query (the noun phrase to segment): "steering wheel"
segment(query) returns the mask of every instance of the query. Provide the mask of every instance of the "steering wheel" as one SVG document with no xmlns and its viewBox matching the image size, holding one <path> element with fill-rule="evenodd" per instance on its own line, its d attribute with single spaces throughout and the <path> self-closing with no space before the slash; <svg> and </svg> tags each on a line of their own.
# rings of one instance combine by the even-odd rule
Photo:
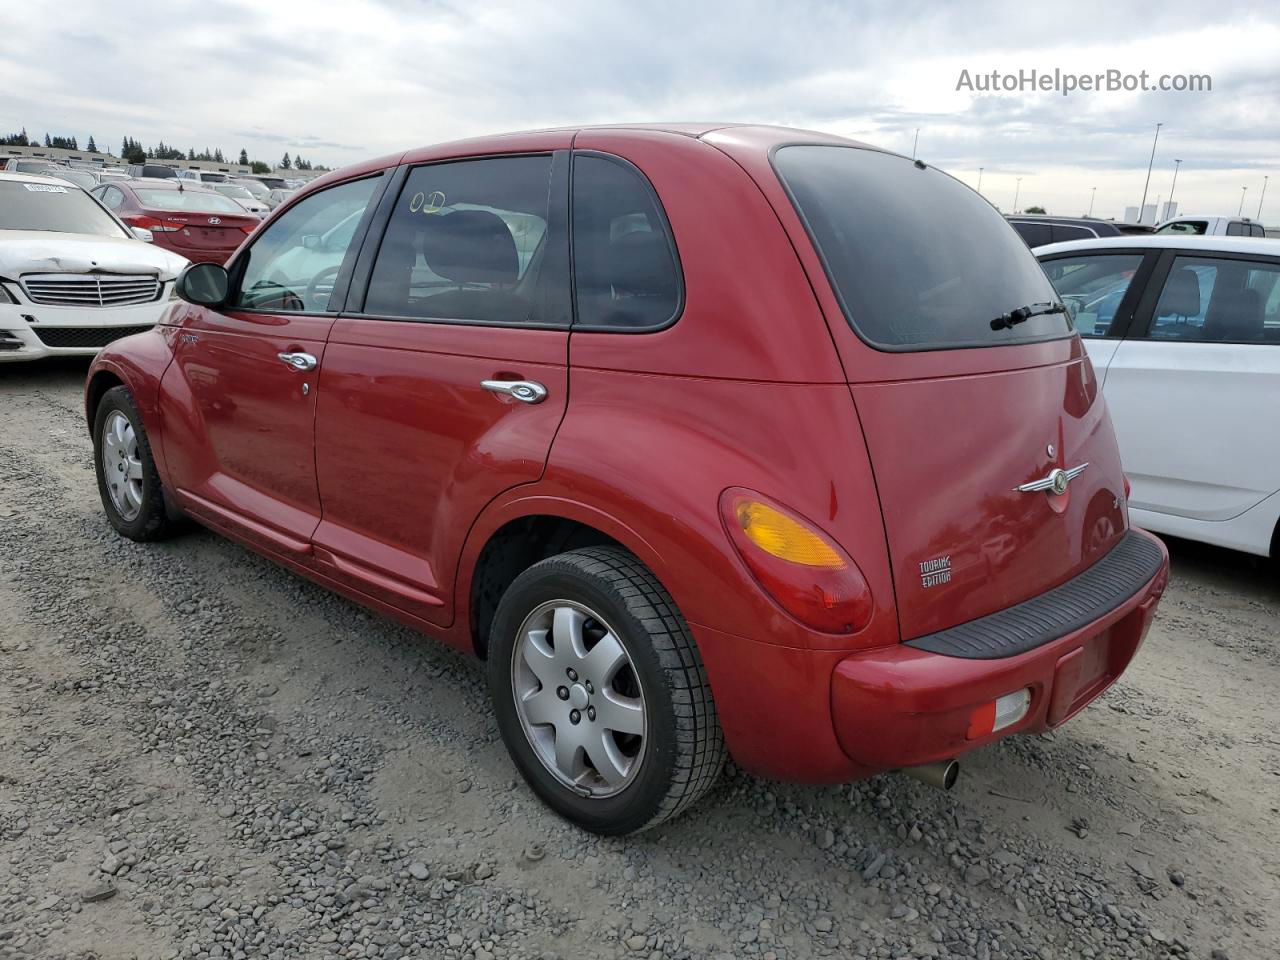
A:
<svg viewBox="0 0 1280 960">
<path fill-rule="evenodd" d="M 304 301 L 309 306 L 316 307 L 322 310 L 326 309 L 333 290 L 333 283 L 329 284 L 327 289 L 321 291 L 321 287 L 326 281 L 330 281 L 341 271 L 341 264 L 325 268 L 315 275 L 308 284 L 304 294 Z"/>
</svg>

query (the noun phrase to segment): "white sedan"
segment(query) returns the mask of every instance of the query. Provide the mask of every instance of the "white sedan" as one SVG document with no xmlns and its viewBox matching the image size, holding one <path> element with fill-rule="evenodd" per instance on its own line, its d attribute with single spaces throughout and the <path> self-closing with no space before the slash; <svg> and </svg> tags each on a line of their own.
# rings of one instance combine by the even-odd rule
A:
<svg viewBox="0 0 1280 960">
<path fill-rule="evenodd" d="M 113 340 L 152 328 L 168 307 L 177 273 L 187 264 L 187 259 L 143 241 L 80 188 L 55 177 L 0 172 L 0 362 L 29 360 L 52 355 L 91 355 Z"/>
<path fill-rule="evenodd" d="M 1215 544 L 1262 556 L 1280 557 L 1280 244 L 1276 240 L 1163 234 L 1067 242 L 1036 248 L 1035 252 L 1072 315 L 1102 384 L 1131 484 L 1130 511 L 1134 524 L 1157 532 Z"/>
</svg>

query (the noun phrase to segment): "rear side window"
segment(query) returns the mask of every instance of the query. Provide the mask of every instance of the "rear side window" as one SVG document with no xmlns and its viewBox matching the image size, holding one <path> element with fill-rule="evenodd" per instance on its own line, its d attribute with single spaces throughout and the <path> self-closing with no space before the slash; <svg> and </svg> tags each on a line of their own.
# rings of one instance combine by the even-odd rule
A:
<svg viewBox="0 0 1280 960">
<path fill-rule="evenodd" d="M 808 231 L 849 322 L 864 340 L 879 348 L 897 351 L 991 346 L 1059 338 L 1073 333 L 1065 314 L 1037 315 L 1008 329 L 992 330 L 991 321 L 1023 306 L 1057 301 L 1057 295 L 1042 269 L 1021 238 L 984 198 L 947 175 L 904 158 L 864 148 L 800 144 L 777 149 L 773 163 Z"/>
<path fill-rule="evenodd" d="M 1084 337 L 1105 337 L 1111 335 L 1115 315 L 1129 288 L 1142 261 L 1141 254 L 1107 254 L 1057 258 L 1044 262 L 1044 268 L 1074 320 L 1075 327 Z"/>
<path fill-rule="evenodd" d="M 1248 235 L 1248 230 L 1247 225 L 1237 221 L 1232 221 L 1228 223 L 1226 230 L 1226 235 L 1231 236 L 1244 236 Z"/>
<path fill-rule="evenodd" d="M 1011 224 L 1029 247 L 1035 247 L 1049 244 L 1052 240 L 1051 227 L 1047 223 L 1028 221 L 1011 221 Z"/>
<path fill-rule="evenodd" d="M 1158 228 L 1155 232 L 1159 234 L 1192 235 L 1204 235 L 1208 227 L 1207 221 L 1178 221 L 1166 224 Z"/>
<path fill-rule="evenodd" d="M 432 164 L 415 168 L 409 175 L 392 212 L 372 270 L 363 312 L 387 318 L 429 319 L 510 325 L 546 323 L 538 279 L 551 248 L 549 234 L 552 159 L 551 155 L 484 158 Z"/>
<path fill-rule="evenodd" d="M 676 258 L 667 223 L 652 188 L 634 168 L 623 162 L 598 155 L 578 154 L 574 158 L 572 199 L 573 253 L 578 327 L 606 330 L 643 330 L 664 326 L 677 314 L 681 287 Z"/>
<path fill-rule="evenodd" d="M 1052 230 L 1053 242 L 1061 242 L 1096 238 L 1096 234 L 1092 230 L 1082 227 L 1067 225 L 1053 225 Z"/>
</svg>

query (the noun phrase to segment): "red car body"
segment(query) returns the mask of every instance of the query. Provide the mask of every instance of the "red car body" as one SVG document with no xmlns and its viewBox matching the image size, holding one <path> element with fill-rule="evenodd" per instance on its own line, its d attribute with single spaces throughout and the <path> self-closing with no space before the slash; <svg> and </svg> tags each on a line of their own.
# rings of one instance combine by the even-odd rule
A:
<svg viewBox="0 0 1280 960">
<path fill-rule="evenodd" d="M 622 158 L 644 174 L 666 210 L 684 282 L 679 320 L 646 334 L 372 320 L 353 310 L 286 316 L 177 304 L 154 331 L 112 344 L 94 361 L 86 388 L 89 418 L 105 389 L 125 383 L 136 398 L 163 481 L 181 510 L 297 572 L 463 650 L 483 653 L 489 594 L 530 557 L 530 544 L 567 525 L 625 546 L 659 578 L 687 619 L 706 667 L 730 753 L 742 767 L 778 779 L 831 783 L 951 757 L 1007 734 L 1039 732 L 1066 721 L 1116 679 L 1139 648 L 1167 579 L 1167 555 L 1156 539 L 1128 528 L 1123 472 L 1103 397 L 1077 335 L 982 348 L 907 351 L 878 349 L 851 327 L 818 249 L 774 165 L 773 153 L 787 143 L 851 145 L 839 138 L 774 128 L 673 126 L 536 132 L 433 146 L 328 174 L 274 211 L 268 225 L 313 192 L 371 174 L 456 158 L 588 151 Z M 808 627 L 769 589 L 728 530 L 734 490 L 753 491 L 821 531 L 851 560 L 865 587 L 856 630 Z M 1140 578 L 1080 623 L 1061 616 L 1050 639 L 1005 655 L 952 655 L 927 648 L 963 625 L 1004 629 L 1003 613 L 1036 615 L 1038 598 L 1060 596 L 1122 547 L 1146 551 Z M 994 699 L 1023 689 L 1030 697 L 1024 717 L 996 732 L 979 723 Z M 494 378 L 539 381 L 548 402 L 522 406 L 478 387 Z M 319 358 L 306 395 L 276 355 L 298 350 Z M 1081 462 L 1089 465 L 1060 493 L 1014 489 Z M 369 267 L 363 249 L 350 288 Z"/>
<path fill-rule="evenodd" d="M 190 189 L 174 180 L 124 180 L 101 185 L 91 192 L 129 226 L 151 230 L 153 243 L 196 262 L 224 262 L 261 221 L 232 200 L 207 190 Z M 170 202 L 156 202 L 161 197 L 174 199 Z"/>
</svg>

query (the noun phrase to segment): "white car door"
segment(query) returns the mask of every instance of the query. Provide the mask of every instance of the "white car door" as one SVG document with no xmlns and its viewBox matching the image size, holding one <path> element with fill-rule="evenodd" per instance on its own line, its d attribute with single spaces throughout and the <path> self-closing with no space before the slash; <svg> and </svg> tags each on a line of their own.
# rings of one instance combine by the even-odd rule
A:
<svg viewBox="0 0 1280 960">
<path fill-rule="evenodd" d="M 1131 508 L 1174 518 L 1211 522 L 1232 521 L 1280 489 L 1280 276 L 1280 258 L 1233 255 L 1167 255 L 1153 279 L 1160 284 L 1159 296 L 1115 350 L 1108 367 L 1105 391 L 1132 490 Z M 1171 533 L 1184 528 L 1175 523 Z"/>
</svg>

